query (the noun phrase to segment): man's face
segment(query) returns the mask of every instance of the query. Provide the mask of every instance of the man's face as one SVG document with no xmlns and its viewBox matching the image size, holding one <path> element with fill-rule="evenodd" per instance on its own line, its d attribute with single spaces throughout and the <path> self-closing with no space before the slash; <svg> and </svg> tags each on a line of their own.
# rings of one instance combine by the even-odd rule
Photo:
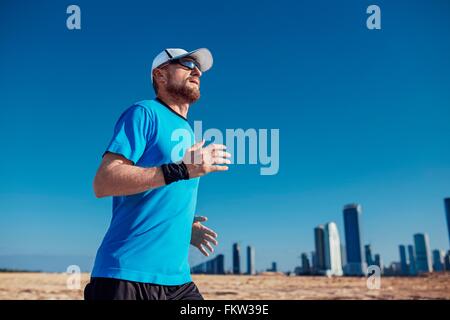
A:
<svg viewBox="0 0 450 320">
<path fill-rule="evenodd" d="M 196 101 L 200 98 L 200 79 L 202 72 L 196 67 L 192 70 L 178 63 L 171 63 L 162 68 L 166 76 L 166 80 L 165 89 L 169 94 L 175 97 L 180 98 L 184 101 L 190 104 Z M 185 61 L 194 61 L 190 58 L 186 58 Z"/>
</svg>

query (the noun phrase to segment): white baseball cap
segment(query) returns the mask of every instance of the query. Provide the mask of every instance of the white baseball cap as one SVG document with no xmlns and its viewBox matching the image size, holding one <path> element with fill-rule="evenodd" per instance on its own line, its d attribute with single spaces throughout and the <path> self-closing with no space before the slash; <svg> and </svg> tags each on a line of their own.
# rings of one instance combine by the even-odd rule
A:
<svg viewBox="0 0 450 320">
<path fill-rule="evenodd" d="M 194 59 L 198 63 L 201 72 L 205 72 L 211 68 L 213 64 L 213 58 L 211 53 L 208 49 L 204 48 L 200 48 L 189 52 L 183 49 L 177 48 L 169 48 L 164 50 L 155 57 L 152 64 L 151 75 L 151 80 L 153 84 L 153 70 L 163 64 L 167 62 L 185 57 L 190 57 Z"/>
</svg>

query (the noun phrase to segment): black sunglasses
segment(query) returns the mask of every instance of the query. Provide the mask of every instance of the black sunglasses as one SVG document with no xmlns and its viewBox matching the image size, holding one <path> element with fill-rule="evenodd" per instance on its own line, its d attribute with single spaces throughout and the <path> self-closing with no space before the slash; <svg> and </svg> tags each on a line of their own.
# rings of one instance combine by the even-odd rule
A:
<svg viewBox="0 0 450 320">
<path fill-rule="evenodd" d="M 177 59 L 171 60 L 166 64 L 178 64 L 189 69 L 189 70 L 193 70 L 196 66 L 199 70 L 201 70 L 199 65 L 196 61 L 192 60 L 185 59 L 181 58 L 182 59 Z"/>
</svg>

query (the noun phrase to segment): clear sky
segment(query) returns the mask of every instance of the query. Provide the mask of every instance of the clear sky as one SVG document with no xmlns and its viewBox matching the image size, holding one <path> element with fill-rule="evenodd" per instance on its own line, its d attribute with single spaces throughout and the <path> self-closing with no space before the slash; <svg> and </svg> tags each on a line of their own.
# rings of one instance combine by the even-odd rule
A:
<svg viewBox="0 0 450 320">
<path fill-rule="evenodd" d="M 0 266 L 13 266 L 14 255 L 30 256 L 94 256 L 110 221 L 111 198 L 95 199 L 92 187 L 92 181 L 118 116 L 135 101 L 154 98 L 148 74 L 153 57 L 166 47 L 196 48 L 208 47 L 214 55 L 214 67 L 202 77 L 202 97 L 189 111 L 189 121 L 202 120 L 204 128 L 280 129 L 280 170 L 276 176 L 261 176 L 257 165 L 232 166 L 228 172 L 213 174 L 201 179 L 197 213 L 209 217 L 208 225 L 220 234 L 216 252 L 225 254 L 227 268 L 231 267 L 231 246 L 234 241 L 255 246 L 257 270 L 267 269 L 274 260 L 282 270 L 291 270 L 300 263 L 299 254 L 314 250 L 313 227 L 334 220 L 344 241 L 342 209 L 345 204 L 355 202 L 362 205 L 363 243 L 371 243 L 374 253 L 380 253 L 386 264 L 398 259 L 398 244 L 411 244 L 415 232 L 429 233 L 431 247 L 448 250 L 449 242 L 442 198 L 450 196 L 450 5 L 447 0 L 395 1 L 261 1 L 246 4 L 242 1 L 159 2 L 155 1 L 23 1 L 3 0 L 0 5 L 0 130 L 2 145 L 0 163 Z M 66 29 L 66 8 L 71 3 L 81 7 L 81 30 Z M 373 3 L 381 7 L 381 30 L 368 30 L 366 8 Z M 192 250 L 191 261 L 197 263 L 204 260 L 198 252 Z M 77 257 L 67 263 L 78 263 Z"/>
</svg>

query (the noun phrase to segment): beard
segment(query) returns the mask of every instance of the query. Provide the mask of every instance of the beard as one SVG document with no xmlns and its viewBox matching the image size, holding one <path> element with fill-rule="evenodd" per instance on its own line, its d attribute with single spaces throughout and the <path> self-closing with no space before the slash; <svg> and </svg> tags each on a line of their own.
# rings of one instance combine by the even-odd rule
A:
<svg viewBox="0 0 450 320">
<path fill-rule="evenodd" d="M 189 104 L 191 104 L 197 101 L 200 97 L 200 91 L 198 87 L 189 87 L 186 82 L 190 80 L 188 78 L 185 83 L 181 84 L 174 83 L 170 77 L 168 83 L 166 87 L 166 91 L 173 97 L 180 101 L 185 102 Z"/>
</svg>

